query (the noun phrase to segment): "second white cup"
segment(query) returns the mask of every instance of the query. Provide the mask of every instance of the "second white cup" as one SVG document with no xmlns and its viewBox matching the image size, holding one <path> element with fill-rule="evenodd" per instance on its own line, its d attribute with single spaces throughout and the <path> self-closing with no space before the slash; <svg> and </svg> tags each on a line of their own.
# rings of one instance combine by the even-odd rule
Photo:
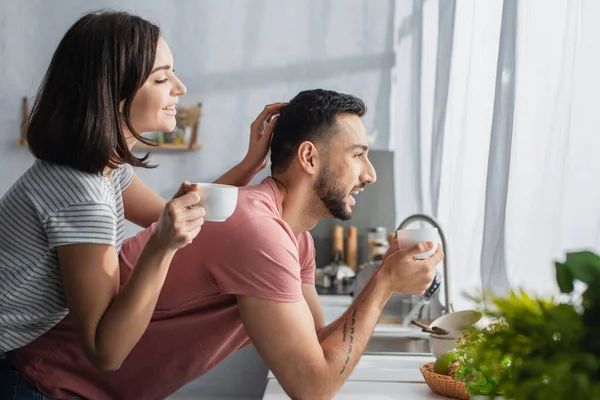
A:
<svg viewBox="0 0 600 400">
<path fill-rule="evenodd" d="M 418 254 L 413 258 L 420 259 L 426 259 L 433 255 L 437 250 L 438 244 L 440 240 L 438 230 L 437 228 L 424 228 L 420 229 L 405 229 L 397 231 L 397 238 L 401 247 L 409 247 L 420 243 L 429 241 L 433 243 L 434 247 L 430 250 L 424 253 Z"/>
</svg>

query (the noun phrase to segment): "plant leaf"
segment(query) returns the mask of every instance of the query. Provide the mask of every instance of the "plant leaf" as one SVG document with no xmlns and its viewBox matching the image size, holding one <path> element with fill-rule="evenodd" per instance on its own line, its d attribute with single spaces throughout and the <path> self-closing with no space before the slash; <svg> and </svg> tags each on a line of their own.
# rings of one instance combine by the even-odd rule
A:
<svg viewBox="0 0 600 400">
<path fill-rule="evenodd" d="M 574 279 L 570 269 L 564 264 L 556 262 L 556 270 L 557 282 L 560 289 L 562 293 L 571 293 L 574 289 L 573 279 Z"/>
<path fill-rule="evenodd" d="M 573 278 L 588 284 L 597 279 L 600 279 L 600 256 L 597 255 L 589 251 L 584 251 L 580 252 L 576 252 L 568 253 L 564 264 L 570 271 Z"/>
</svg>

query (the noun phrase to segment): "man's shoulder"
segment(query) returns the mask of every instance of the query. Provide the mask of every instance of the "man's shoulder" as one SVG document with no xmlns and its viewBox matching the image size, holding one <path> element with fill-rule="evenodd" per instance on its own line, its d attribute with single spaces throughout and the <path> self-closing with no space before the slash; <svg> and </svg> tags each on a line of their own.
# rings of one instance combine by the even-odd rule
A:
<svg viewBox="0 0 600 400">
<path fill-rule="evenodd" d="M 281 218 L 281 206 L 279 198 L 270 184 L 266 180 L 257 185 L 249 186 L 240 188 L 238 198 L 236 209 L 231 218 L 235 225 L 238 225 L 253 220 L 257 223 L 268 220 Z"/>
</svg>

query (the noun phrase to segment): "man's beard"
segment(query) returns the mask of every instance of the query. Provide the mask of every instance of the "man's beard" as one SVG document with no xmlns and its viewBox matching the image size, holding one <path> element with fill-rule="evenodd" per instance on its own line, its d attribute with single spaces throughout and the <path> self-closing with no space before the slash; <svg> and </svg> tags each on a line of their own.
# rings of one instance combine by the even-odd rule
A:
<svg viewBox="0 0 600 400">
<path fill-rule="evenodd" d="M 324 165 L 321 169 L 314 187 L 314 191 L 322 203 L 333 217 L 342 220 L 349 220 L 352 216 L 352 212 L 347 209 L 346 204 L 348 195 L 343 188 L 336 186 L 337 181 L 335 173 L 328 168 L 328 165 Z"/>
</svg>

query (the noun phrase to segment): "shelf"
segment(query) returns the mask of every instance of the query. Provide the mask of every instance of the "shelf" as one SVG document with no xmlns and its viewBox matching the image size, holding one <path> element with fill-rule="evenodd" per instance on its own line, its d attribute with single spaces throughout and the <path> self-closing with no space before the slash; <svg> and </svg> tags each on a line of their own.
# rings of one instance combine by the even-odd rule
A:
<svg viewBox="0 0 600 400">
<path fill-rule="evenodd" d="M 191 137 L 188 143 L 163 143 L 156 146 L 147 145 L 139 142 L 134 145 L 132 151 L 165 151 L 172 152 L 193 151 L 201 149 L 201 145 L 196 144 L 202 107 L 202 103 L 196 105 L 191 107 L 178 107 L 180 116 L 178 117 L 182 122 L 183 126 L 187 128 L 191 127 Z M 28 128 L 28 115 L 29 109 L 28 102 L 28 98 L 24 96 L 23 100 L 20 139 L 15 142 L 15 146 L 26 147 L 27 145 L 26 133 Z"/>
<path fill-rule="evenodd" d="M 198 150 L 202 148 L 202 146 L 197 144 L 191 144 L 193 145 L 183 143 L 179 144 L 175 143 L 164 143 L 157 146 L 152 146 L 146 145 L 142 143 L 138 143 L 134 146 L 133 151 L 155 151 L 193 151 Z M 15 145 L 19 147 L 27 147 L 27 141 L 23 142 L 20 140 L 15 141 Z"/>
<path fill-rule="evenodd" d="M 179 144 L 177 143 L 165 143 L 155 146 L 146 145 L 138 142 L 134 147 L 133 150 L 138 150 L 151 151 L 155 150 L 162 151 L 192 151 L 201 149 L 202 146 L 197 144 L 192 144 L 192 145 L 184 143 Z"/>
</svg>

